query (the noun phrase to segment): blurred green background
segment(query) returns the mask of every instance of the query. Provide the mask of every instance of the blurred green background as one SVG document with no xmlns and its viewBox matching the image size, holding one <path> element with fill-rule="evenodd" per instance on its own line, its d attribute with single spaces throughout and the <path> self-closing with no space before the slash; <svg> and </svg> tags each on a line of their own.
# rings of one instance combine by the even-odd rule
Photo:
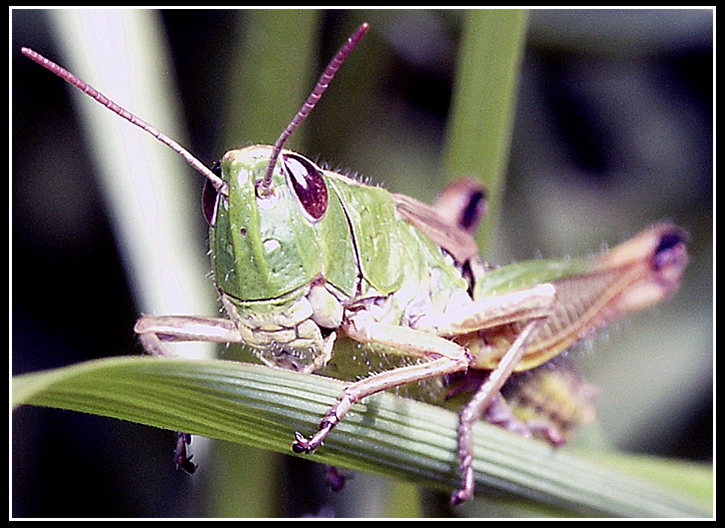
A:
<svg viewBox="0 0 725 528">
<path fill-rule="evenodd" d="M 712 12 L 699 10 L 655 11 L 555 11 L 530 12 L 499 228 L 484 256 L 496 264 L 531 258 L 597 253 L 604 243 L 613 245 L 660 218 L 674 221 L 692 233 L 691 262 L 680 292 L 667 304 L 616 325 L 571 353 L 582 372 L 599 387 L 599 422 L 583 433 L 579 444 L 700 461 L 712 461 L 712 183 Z M 344 66 L 292 146 L 311 158 L 360 174 L 388 188 L 429 202 L 442 187 L 444 140 L 464 11 L 371 11 L 281 12 L 277 26 L 261 12 L 172 10 L 152 14 L 165 49 L 149 49 L 148 54 L 163 53 L 172 66 L 166 75 L 179 94 L 184 145 L 209 166 L 228 149 L 258 142 L 271 143 L 286 124 L 333 53 L 360 21 L 370 21 L 371 30 Z M 106 207 L 67 87 L 18 53 L 25 44 L 71 68 L 54 18 L 42 10 L 12 12 L 12 288 L 13 375 L 105 356 L 142 352 L 131 329 L 142 308 Z M 324 487 L 320 465 L 252 450 L 234 444 L 194 442 L 202 468 L 193 479 L 173 469 L 174 433 L 97 417 L 37 408 L 21 408 L 13 414 L 13 516 L 408 515 L 430 513 L 438 498 L 376 478 L 357 474 L 345 491 L 334 496 Z M 206 247 L 205 227 L 196 196 L 189 221 L 201 247 Z M 270 48 L 276 31 L 296 44 L 283 51 Z M 179 176 L 201 191 L 201 178 L 189 171 Z M 256 85 L 268 100 L 244 98 Z M 290 90 L 263 88 L 279 81 Z M 213 295 L 210 278 L 199 277 Z M 264 502 L 254 493 L 269 489 Z M 157 101 L 162 112 L 169 101 Z"/>
</svg>

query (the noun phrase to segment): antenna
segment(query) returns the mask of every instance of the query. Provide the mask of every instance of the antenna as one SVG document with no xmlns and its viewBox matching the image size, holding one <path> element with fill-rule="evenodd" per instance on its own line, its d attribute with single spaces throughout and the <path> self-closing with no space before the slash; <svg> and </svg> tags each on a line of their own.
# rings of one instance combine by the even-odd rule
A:
<svg viewBox="0 0 725 528">
<path fill-rule="evenodd" d="M 196 170 L 206 177 L 215 189 L 221 194 L 228 195 L 228 185 L 181 145 L 129 111 L 117 104 L 70 72 L 62 67 L 29 48 L 22 47 L 21 52 L 27 57 L 64 80 L 110 110 L 153 136 L 179 154 Z"/>
<path fill-rule="evenodd" d="M 292 133 L 306 117 L 315 106 L 341 66 L 344 61 L 360 41 L 369 28 L 369 24 L 365 22 L 358 27 L 333 58 L 319 79 L 315 87 L 307 99 L 275 142 L 270 159 L 267 166 L 263 180 L 259 181 L 257 185 L 257 192 L 259 196 L 267 196 L 273 192 L 272 179 L 272 174 L 283 145 Z"/>
</svg>

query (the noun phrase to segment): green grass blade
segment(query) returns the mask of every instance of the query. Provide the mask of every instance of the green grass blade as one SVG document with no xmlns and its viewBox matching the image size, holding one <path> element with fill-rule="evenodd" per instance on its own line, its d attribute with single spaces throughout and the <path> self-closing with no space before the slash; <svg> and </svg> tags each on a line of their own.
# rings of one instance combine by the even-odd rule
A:
<svg viewBox="0 0 725 528">
<path fill-rule="evenodd" d="M 142 357 L 125 357 L 92 361 L 60 369 L 18 376 L 13 378 L 13 407 L 29 404 L 86 412 L 288 453 L 295 430 L 309 435 L 344 386 L 336 380 L 227 361 L 196 361 Z M 554 449 L 541 442 L 524 439 L 489 424 L 480 423 L 475 427 L 477 492 L 483 497 L 493 491 L 510 497 L 589 515 L 640 517 L 670 517 L 711 516 L 710 505 L 681 492 L 672 491 Z M 313 460 L 346 468 L 393 476 L 449 491 L 456 485 L 456 413 L 385 393 L 376 395 L 353 407 L 349 415 L 332 433 L 324 446 L 311 456 Z M 702 483 L 712 482 L 706 475 L 688 476 Z"/>
<path fill-rule="evenodd" d="M 450 182 L 465 177 L 478 179 L 487 188 L 487 205 L 486 220 L 481 227 L 478 238 L 481 251 L 485 254 L 496 231 L 510 143 L 518 81 L 519 67 L 526 36 L 527 14 L 526 10 L 472 10 L 466 15 L 458 59 L 452 111 L 447 129 L 444 171 L 446 177 Z"/>
</svg>

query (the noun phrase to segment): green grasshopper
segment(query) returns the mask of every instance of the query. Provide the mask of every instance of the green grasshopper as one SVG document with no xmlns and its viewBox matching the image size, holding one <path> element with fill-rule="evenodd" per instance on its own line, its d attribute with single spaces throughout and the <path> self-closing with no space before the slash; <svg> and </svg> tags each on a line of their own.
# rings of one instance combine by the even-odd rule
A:
<svg viewBox="0 0 725 528">
<path fill-rule="evenodd" d="M 501 389 L 512 374 L 530 370 L 550 361 L 583 337 L 618 316 L 657 303 L 677 288 L 687 262 L 686 234 L 674 225 L 663 223 L 648 228 L 629 241 L 595 258 L 556 261 L 536 260 L 491 270 L 478 255 L 469 217 L 483 196 L 477 189 L 454 188 L 433 207 L 320 167 L 301 155 L 283 148 L 285 141 L 315 105 L 341 65 L 369 27 L 364 23 L 345 43 L 320 78 L 309 97 L 273 146 L 256 145 L 227 152 L 211 171 L 184 148 L 56 64 L 24 47 L 22 53 L 169 146 L 207 178 L 203 196 L 203 213 L 210 226 L 209 239 L 214 280 L 228 318 L 193 316 L 142 316 L 134 326 L 147 353 L 165 356 L 164 341 L 198 341 L 248 344 L 266 365 L 308 373 L 324 369 L 335 352 L 335 340 L 342 336 L 363 344 L 383 347 L 415 358 L 410 364 L 371 375 L 348 384 L 310 438 L 297 432 L 291 448 L 297 453 L 309 453 L 318 448 L 356 402 L 377 392 L 431 379 L 482 373 L 482 381 L 460 414 L 458 455 L 461 486 L 450 498 L 455 505 L 474 496 L 472 425 L 483 416 L 506 425 L 514 422 L 500 413 Z M 181 435 L 177 447 L 177 464 L 192 472 L 194 467 L 186 453 L 189 435 Z M 535 429 L 524 423 L 512 428 L 525 434 Z M 550 431 L 549 440 L 558 444 L 557 436 Z"/>
</svg>

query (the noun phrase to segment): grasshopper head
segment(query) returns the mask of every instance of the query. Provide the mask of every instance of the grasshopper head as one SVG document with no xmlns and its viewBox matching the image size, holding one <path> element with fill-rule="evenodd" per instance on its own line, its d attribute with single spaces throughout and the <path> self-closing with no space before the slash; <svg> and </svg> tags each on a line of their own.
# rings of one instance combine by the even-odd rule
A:
<svg viewBox="0 0 725 528">
<path fill-rule="evenodd" d="M 210 245 L 213 269 L 217 285 L 222 292 L 242 301 L 270 299 L 278 298 L 310 282 L 316 277 L 324 274 L 325 249 L 319 233 L 319 224 L 327 217 L 330 194 L 322 171 L 306 158 L 285 149 L 281 152 L 272 175 L 272 192 L 259 192 L 259 184 L 263 179 L 272 148 L 268 146 L 253 146 L 227 152 L 218 165 L 217 171 L 228 186 L 228 196 L 216 192 L 210 184 L 205 187 L 203 202 L 204 214 L 210 225 Z"/>
<path fill-rule="evenodd" d="M 314 107 L 346 58 L 367 31 L 369 24 L 363 23 L 334 56 L 305 102 L 272 146 L 254 146 L 226 153 L 216 169 L 221 172 L 221 183 L 215 175 L 208 176 L 203 196 L 203 211 L 211 227 L 210 242 L 213 268 L 217 286 L 222 292 L 243 301 L 276 299 L 310 282 L 317 276 L 329 278 L 331 260 L 342 255 L 344 260 L 342 269 L 353 269 L 344 265 L 352 260 L 349 230 L 340 207 L 331 215 L 327 214 L 330 195 L 323 171 L 302 156 L 282 149 L 284 143 Z M 354 279 L 344 272 L 336 278 L 339 287 L 349 292 Z M 325 216 L 336 217 L 331 221 L 322 221 Z M 334 248 L 336 237 L 342 247 Z"/>
</svg>

